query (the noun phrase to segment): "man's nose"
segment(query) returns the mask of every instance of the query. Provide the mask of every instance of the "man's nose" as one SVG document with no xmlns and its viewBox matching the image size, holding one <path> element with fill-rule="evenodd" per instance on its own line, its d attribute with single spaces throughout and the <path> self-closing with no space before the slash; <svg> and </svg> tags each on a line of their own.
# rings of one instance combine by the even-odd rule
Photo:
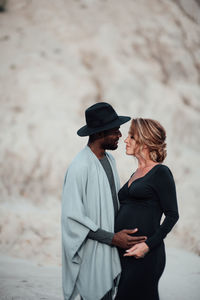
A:
<svg viewBox="0 0 200 300">
<path fill-rule="evenodd" d="M 120 129 L 118 135 L 120 138 L 122 135 Z"/>
</svg>

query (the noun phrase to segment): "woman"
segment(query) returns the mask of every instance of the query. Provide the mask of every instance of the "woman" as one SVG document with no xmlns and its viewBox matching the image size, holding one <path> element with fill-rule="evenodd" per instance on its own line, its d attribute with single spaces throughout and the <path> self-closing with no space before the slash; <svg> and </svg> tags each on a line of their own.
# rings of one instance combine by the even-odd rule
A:
<svg viewBox="0 0 200 300">
<path fill-rule="evenodd" d="M 178 219 L 178 212 L 174 179 L 171 172 L 168 167 L 162 164 L 166 156 L 166 134 L 164 129 L 159 122 L 149 119 L 138 118 L 132 120 L 128 136 L 125 140 L 126 146 L 126 154 L 136 157 L 138 163 L 138 167 L 129 180 L 119 191 L 120 209 L 116 219 L 115 230 L 117 232 L 125 228 L 129 229 L 137 227 L 138 231 L 137 234 L 147 236 L 147 240 L 134 246 L 125 252 L 123 249 L 119 249 L 119 253 L 122 267 L 122 272 L 117 293 L 116 300 L 132 299 L 141 300 L 159 300 L 158 289 L 158 282 L 163 272 L 165 265 L 165 250 L 163 240 L 170 231 Z M 165 218 L 160 226 L 160 220 L 164 212 Z"/>
</svg>

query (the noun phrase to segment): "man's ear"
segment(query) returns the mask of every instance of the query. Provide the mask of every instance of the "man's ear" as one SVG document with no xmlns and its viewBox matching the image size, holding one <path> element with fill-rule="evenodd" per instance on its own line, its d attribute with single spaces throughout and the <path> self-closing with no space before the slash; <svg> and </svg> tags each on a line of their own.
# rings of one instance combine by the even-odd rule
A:
<svg viewBox="0 0 200 300">
<path fill-rule="evenodd" d="M 105 136 L 104 131 L 97 133 L 97 135 L 99 138 L 103 138 Z"/>
</svg>

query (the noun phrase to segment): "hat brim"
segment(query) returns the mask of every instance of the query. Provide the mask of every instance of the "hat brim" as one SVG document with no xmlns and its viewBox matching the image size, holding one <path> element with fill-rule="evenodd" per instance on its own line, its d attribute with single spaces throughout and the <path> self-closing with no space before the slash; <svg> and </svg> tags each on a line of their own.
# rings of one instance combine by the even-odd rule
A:
<svg viewBox="0 0 200 300">
<path fill-rule="evenodd" d="M 131 119 L 130 117 L 126 116 L 118 116 L 118 118 L 112 122 L 109 123 L 101 127 L 93 128 L 87 126 L 89 125 L 86 125 L 80 128 L 77 132 L 78 135 L 82 137 L 85 136 L 87 136 L 100 132 L 118 127 L 127 122 Z"/>
</svg>

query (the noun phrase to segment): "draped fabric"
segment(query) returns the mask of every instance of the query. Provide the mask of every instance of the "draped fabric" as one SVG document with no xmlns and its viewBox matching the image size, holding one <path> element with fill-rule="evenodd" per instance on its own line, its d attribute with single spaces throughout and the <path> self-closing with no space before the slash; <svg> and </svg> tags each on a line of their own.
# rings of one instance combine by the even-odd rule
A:
<svg viewBox="0 0 200 300">
<path fill-rule="evenodd" d="M 87 145 L 73 160 L 66 173 L 63 189 L 62 204 L 62 269 L 63 291 L 65 300 L 74 299 L 78 293 L 86 300 L 100 300 L 107 292 L 113 288 L 113 280 L 119 276 L 121 269 L 117 249 L 102 243 L 86 238 L 90 230 L 96 231 L 99 227 L 107 231 L 114 232 L 114 212 L 112 196 L 107 176 L 101 164 L 98 159 Z M 120 187 L 114 158 L 107 153 L 108 158 L 112 168 L 116 189 L 117 193 Z"/>
</svg>

